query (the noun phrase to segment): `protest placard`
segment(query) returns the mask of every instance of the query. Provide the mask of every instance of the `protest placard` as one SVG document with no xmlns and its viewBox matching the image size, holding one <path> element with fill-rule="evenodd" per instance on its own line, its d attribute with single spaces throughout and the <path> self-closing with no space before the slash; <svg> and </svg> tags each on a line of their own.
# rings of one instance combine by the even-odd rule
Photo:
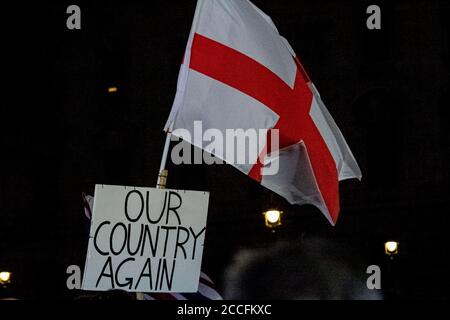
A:
<svg viewBox="0 0 450 320">
<path fill-rule="evenodd" d="M 206 227 L 209 193 L 205 192 L 117 186 L 96 185 L 94 205 L 82 290 L 101 291 L 119 289 L 131 292 L 196 292 L 198 288 Z"/>
</svg>

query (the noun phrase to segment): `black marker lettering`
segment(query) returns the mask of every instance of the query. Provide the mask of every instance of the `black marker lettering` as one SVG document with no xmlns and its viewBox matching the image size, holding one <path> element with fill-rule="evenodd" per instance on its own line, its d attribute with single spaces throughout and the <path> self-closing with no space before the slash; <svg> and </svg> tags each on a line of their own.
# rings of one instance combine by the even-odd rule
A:
<svg viewBox="0 0 450 320">
<path fill-rule="evenodd" d="M 133 190 L 128 193 L 125 199 L 125 206 L 124 211 L 125 209 L 125 215 L 127 219 L 131 222 L 137 222 L 141 217 L 143 213 L 144 207 L 144 200 L 143 196 L 139 191 L 135 190 Z M 139 195 L 140 203 L 140 211 L 136 218 L 133 219 L 129 214 L 128 209 L 129 198 L 131 194 L 135 194 Z"/>
<path fill-rule="evenodd" d="M 145 224 L 144 229 L 144 237 L 142 242 L 141 255 L 142 256 L 144 255 L 145 243 L 146 243 L 147 235 L 150 242 L 150 246 L 152 257 L 155 257 L 157 252 L 158 247 L 159 237 L 160 227 L 156 227 L 156 236 L 153 238 L 150 230 L 150 226 Z"/>
<path fill-rule="evenodd" d="M 137 282 L 135 286 L 135 290 L 137 289 L 139 285 L 141 280 L 143 277 L 147 277 L 149 280 L 149 286 L 150 290 L 153 290 L 152 276 L 151 271 L 151 262 L 150 258 L 147 258 L 143 268 Z M 147 268 L 149 272 L 145 273 L 145 272 Z"/>
<path fill-rule="evenodd" d="M 135 259 L 133 258 L 129 258 L 121 262 L 116 270 L 115 276 L 115 280 L 117 285 L 122 288 L 124 287 L 128 287 L 128 289 L 132 289 L 133 279 L 134 278 L 130 277 L 125 278 L 125 279 L 126 282 L 122 283 L 119 282 L 118 275 L 120 272 L 122 266 L 126 263 L 130 261 L 135 261 Z"/>
<path fill-rule="evenodd" d="M 174 259 L 178 258 L 177 257 L 178 248 L 181 248 L 182 251 L 184 256 L 184 259 L 187 259 L 187 255 L 184 246 L 188 241 L 190 237 L 189 229 L 179 226 L 177 231 L 176 246 L 174 252 Z M 180 241 L 180 231 L 184 231 L 186 235 L 184 240 Z"/>
<path fill-rule="evenodd" d="M 169 212 L 173 212 L 178 221 L 178 224 L 181 225 L 181 221 L 178 213 L 177 210 L 178 209 L 180 208 L 182 204 L 182 200 L 181 196 L 178 193 L 171 191 L 169 193 L 168 210 L 167 208 L 166 219 L 166 224 L 168 224 L 169 220 Z M 172 198 L 172 196 L 176 196 L 179 200 L 179 202 L 177 206 L 171 206 Z"/>
<path fill-rule="evenodd" d="M 135 251 L 132 251 L 130 247 L 132 230 L 131 229 L 131 224 L 128 224 L 128 233 L 127 244 L 127 248 L 128 254 L 132 256 L 136 255 L 139 250 L 140 249 L 144 233 L 144 227 L 145 226 L 141 225 L 141 229 L 139 239 L 136 245 L 136 247 Z"/>
<path fill-rule="evenodd" d="M 110 278 L 111 282 L 111 286 L 114 290 L 114 282 L 113 275 L 112 260 L 109 256 L 104 266 L 98 279 L 96 283 L 96 287 L 98 287 L 99 283 L 102 278 L 103 277 Z M 108 266 L 109 268 L 110 273 L 105 273 L 105 271 Z"/>
<path fill-rule="evenodd" d="M 152 224 L 156 224 L 160 222 L 163 216 L 165 207 L 166 205 L 167 198 L 167 194 L 165 195 L 163 207 L 161 211 L 160 215 L 156 220 L 152 220 L 150 216 L 150 212 L 149 195 L 149 191 L 147 191 L 146 196 L 146 212 L 147 220 Z"/>
<path fill-rule="evenodd" d="M 167 286 L 168 290 L 171 290 L 172 288 L 173 277 L 174 273 L 176 260 L 173 260 L 172 267 L 172 269 L 170 273 L 170 278 L 167 266 L 167 260 L 163 259 L 163 266 L 161 274 L 161 278 L 160 285 L 159 289 L 162 290 L 163 288 L 163 279 L 165 275 L 166 288 Z"/>
<path fill-rule="evenodd" d="M 104 251 L 100 250 L 100 249 L 97 242 L 98 234 L 101 228 L 105 225 L 111 224 L 111 222 L 109 221 L 103 221 L 98 227 L 95 233 L 94 238 L 94 246 L 97 252 L 105 256 L 109 255 L 109 252 Z"/>
<path fill-rule="evenodd" d="M 205 227 L 196 235 L 192 228 L 190 226 L 189 228 L 191 232 L 194 237 L 194 243 L 193 247 L 192 260 L 194 260 L 195 256 L 196 249 L 197 243 L 197 239 L 204 231 L 205 233 L 206 227 Z"/>
<path fill-rule="evenodd" d="M 170 230 L 174 230 L 178 228 L 177 227 L 173 227 L 163 226 L 160 228 L 166 230 L 166 236 L 164 245 L 163 256 L 164 258 L 166 255 L 167 245 L 169 236 L 169 232 Z"/>
<path fill-rule="evenodd" d="M 112 254 L 117 256 L 117 255 L 121 254 L 125 247 L 127 238 L 127 229 L 124 223 L 117 223 L 113 228 L 110 235 L 110 249 Z M 118 227 L 121 227 L 123 230 L 124 234 L 122 246 L 121 245 L 120 250 L 114 250 L 114 239 L 117 239 L 117 237 L 115 237 L 116 233 L 117 232 L 115 232 Z"/>
</svg>

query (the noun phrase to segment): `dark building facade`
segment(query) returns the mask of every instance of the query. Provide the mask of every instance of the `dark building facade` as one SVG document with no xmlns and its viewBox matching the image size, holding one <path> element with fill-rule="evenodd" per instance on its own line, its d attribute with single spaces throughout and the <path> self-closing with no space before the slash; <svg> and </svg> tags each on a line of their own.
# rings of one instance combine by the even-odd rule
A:
<svg viewBox="0 0 450 320">
<path fill-rule="evenodd" d="M 169 165 L 169 188 L 209 191 L 211 195 L 202 268 L 223 288 L 224 272 L 238 249 L 269 246 L 276 240 L 297 242 L 303 235 L 318 235 L 357 245 L 370 263 L 381 265 L 390 271 L 387 285 L 393 298 L 448 298 L 449 270 L 448 135 L 449 5 L 446 1 L 378 1 L 382 14 L 382 30 L 367 30 L 366 25 L 368 1 L 276 1 L 254 0 L 256 4 L 269 15 L 297 53 L 352 150 L 363 172 L 363 181 L 341 181 L 341 215 L 336 227 L 331 227 L 318 210 L 308 206 L 292 206 L 230 166 Z M 74 264 L 83 266 L 87 247 L 88 227 L 82 212 L 81 192 L 93 193 L 95 183 L 152 187 L 155 183 L 164 141 L 163 128 L 175 94 L 178 71 L 195 9 L 195 1 L 131 3 L 81 3 L 83 29 L 73 32 L 65 28 L 65 5 L 53 3 L 9 8 L 5 67 L 8 83 L 2 110 L 2 150 L 0 188 L 0 267 L 16 270 L 15 294 L 24 297 L 71 297 L 76 293 L 66 290 L 66 266 Z M 261 212 L 271 206 L 285 211 L 283 225 L 275 236 L 265 228 Z M 384 256 L 383 242 L 391 239 L 400 241 L 400 253 L 392 262 Z M 112 85 L 119 87 L 116 94 L 108 94 L 107 88 Z"/>
</svg>

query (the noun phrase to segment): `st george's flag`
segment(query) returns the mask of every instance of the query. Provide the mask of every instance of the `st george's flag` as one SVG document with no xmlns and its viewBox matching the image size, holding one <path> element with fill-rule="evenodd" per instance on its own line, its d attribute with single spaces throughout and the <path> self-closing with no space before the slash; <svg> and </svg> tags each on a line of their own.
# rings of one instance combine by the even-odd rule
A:
<svg viewBox="0 0 450 320">
<path fill-rule="evenodd" d="M 248 0 L 198 0 L 193 22 L 178 80 L 176 97 L 165 130 L 177 135 L 177 129 L 183 129 L 193 133 L 187 142 L 205 150 L 226 161 L 264 186 L 282 196 L 292 204 L 310 204 L 319 208 L 331 224 L 335 225 L 339 212 L 339 180 L 361 177 L 361 171 L 343 136 L 321 99 L 320 95 L 308 76 L 287 40 L 280 36 L 271 18 Z M 269 130 L 264 143 L 265 147 L 252 157 L 255 161 L 246 165 L 231 163 L 222 153 L 218 153 L 194 133 L 195 121 L 201 121 L 203 130 L 212 129 L 243 129 Z M 270 134 L 275 128 L 279 134 L 279 147 L 275 150 L 271 149 Z M 264 174 L 263 168 L 278 164 L 279 169 L 276 174 Z"/>
</svg>

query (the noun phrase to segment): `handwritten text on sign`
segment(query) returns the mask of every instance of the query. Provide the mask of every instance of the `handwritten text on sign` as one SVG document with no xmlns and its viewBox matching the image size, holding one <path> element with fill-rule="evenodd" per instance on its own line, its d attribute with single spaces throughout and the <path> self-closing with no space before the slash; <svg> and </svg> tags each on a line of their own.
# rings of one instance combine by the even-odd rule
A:
<svg viewBox="0 0 450 320">
<path fill-rule="evenodd" d="M 82 289 L 98 291 L 118 289 L 134 292 L 196 292 L 198 288 L 206 225 L 209 194 L 204 192 L 171 190 L 117 186 L 96 185 L 96 188 L 88 251 Z"/>
</svg>

